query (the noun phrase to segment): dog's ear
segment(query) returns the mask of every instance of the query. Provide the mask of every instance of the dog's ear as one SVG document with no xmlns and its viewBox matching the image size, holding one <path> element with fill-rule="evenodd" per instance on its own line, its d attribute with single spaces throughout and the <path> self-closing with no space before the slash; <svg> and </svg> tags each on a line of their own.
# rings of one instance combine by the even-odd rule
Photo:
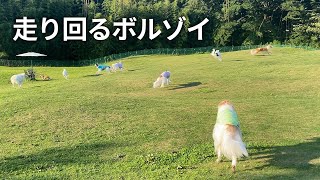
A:
<svg viewBox="0 0 320 180">
<path fill-rule="evenodd" d="M 220 106 L 228 104 L 233 106 L 231 102 L 228 100 L 224 100 L 220 102 L 218 106 Z"/>
</svg>

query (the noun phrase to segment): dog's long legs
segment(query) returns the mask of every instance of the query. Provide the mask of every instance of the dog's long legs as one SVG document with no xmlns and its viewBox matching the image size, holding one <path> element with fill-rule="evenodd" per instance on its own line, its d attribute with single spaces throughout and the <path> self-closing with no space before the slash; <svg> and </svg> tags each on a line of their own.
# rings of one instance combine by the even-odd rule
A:
<svg viewBox="0 0 320 180">
<path fill-rule="evenodd" d="M 169 80 L 170 79 L 166 78 L 166 85 L 169 85 Z"/>
<path fill-rule="evenodd" d="M 162 82 L 161 87 L 165 87 L 164 86 L 166 82 L 166 78 L 162 77 Z"/>
<path fill-rule="evenodd" d="M 219 146 L 217 152 L 217 156 L 218 156 L 216 161 L 217 163 L 221 162 L 222 156 L 220 147 Z"/>
<path fill-rule="evenodd" d="M 232 172 L 235 173 L 236 169 L 235 171 L 237 161 L 237 157 L 236 156 L 232 156 Z"/>
</svg>

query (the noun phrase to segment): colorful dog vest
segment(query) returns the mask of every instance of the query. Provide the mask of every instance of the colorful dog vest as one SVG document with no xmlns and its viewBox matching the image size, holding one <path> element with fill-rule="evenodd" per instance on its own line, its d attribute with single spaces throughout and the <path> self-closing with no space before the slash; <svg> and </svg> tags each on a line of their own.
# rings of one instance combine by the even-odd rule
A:
<svg viewBox="0 0 320 180">
<path fill-rule="evenodd" d="M 166 78 L 170 78 L 170 72 L 168 71 L 166 71 L 161 74 L 161 75 Z"/>
<path fill-rule="evenodd" d="M 111 67 L 108 66 L 100 65 L 97 67 L 100 71 L 101 71 Z"/>
<path fill-rule="evenodd" d="M 228 108 L 224 109 L 223 111 L 219 111 L 217 117 L 217 119 L 216 123 L 223 124 L 228 124 L 240 127 L 240 122 L 239 124 L 237 113 L 235 111 Z"/>
</svg>

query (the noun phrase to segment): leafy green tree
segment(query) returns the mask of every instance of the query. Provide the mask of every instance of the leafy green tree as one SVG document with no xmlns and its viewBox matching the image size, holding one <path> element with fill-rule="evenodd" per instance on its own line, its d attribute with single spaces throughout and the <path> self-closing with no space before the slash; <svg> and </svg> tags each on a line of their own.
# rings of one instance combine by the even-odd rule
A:
<svg viewBox="0 0 320 180">
<path fill-rule="evenodd" d="M 263 44 L 274 41 L 319 47 L 319 9 L 320 4 L 318 0 L 193 0 L 49 0 L 0 0 L 0 45 L 0 51 L 11 59 L 15 58 L 16 54 L 28 51 L 37 51 L 47 54 L 50 59 L 69 60 L 87 59 L 100 57 L 105 55 L 143 49 L 158 48 L 198 47 L 203 46 L 225 46 L 249 44 Z M 73 41 L 63 42 L 63 17 L 86 17 L 88 31 L 95 25 L 91 23 L 93 18 L 107 18 L 105 25 L 109 28 L 111 33 L 114 32 L 113 22 L 119 21 L 123 18 L 136 17 L 137 21 L 133 28 L 138 36 L 141 31 L 141 19 L 154 19 L 154 30 L 162 30 L 162 34 L 152 41 L 148 37 L 148 28 L 144 37 L 141 41 L 129 34 L 126 41 L 119 41 L 117 37 L 110 35 L 106 41 L 97 41 L 87 32 L 87 42 Z M 24 16 L 35 19 L 38 26 L 36 30 L 37 42 L 27 42 L 22 40 L 12 41 L 15 34 L 13 26 L 17 18 L 21 18 Z M 46 34 L 42 34 L 41 27 L 43 17 L 51 18 L 57 20 L 59 27 L 59 32 L 55 39 L 46 42 L 45 37 L 53 32 L 53 25 L 48 25 Z M 203 30 L 203 41 L 198 41 L 196 32 L 188 33 L 187 28 L 202 22 L 206 17 L 210 20 Z M 178 37 L 171 41 L 166 38 L 176 30 L 178 18 L 183 16 L 187 17 L 183 27 Z M 163 20 L 168 20 L 172 27 L 168 31 L 163 24 Z"/>
</svg>

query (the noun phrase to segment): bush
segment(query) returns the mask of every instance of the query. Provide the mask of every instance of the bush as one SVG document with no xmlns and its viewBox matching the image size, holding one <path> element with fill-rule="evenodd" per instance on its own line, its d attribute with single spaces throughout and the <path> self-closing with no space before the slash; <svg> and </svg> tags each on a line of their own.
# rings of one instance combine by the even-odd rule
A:
<svg viewBox="0 0 320 180">
<path fill-rule="evenodd" d="M 0 52 L 0 59 L 7 59 L 8 57 L 8 55 L 4 52 Z"/>
</svg>

